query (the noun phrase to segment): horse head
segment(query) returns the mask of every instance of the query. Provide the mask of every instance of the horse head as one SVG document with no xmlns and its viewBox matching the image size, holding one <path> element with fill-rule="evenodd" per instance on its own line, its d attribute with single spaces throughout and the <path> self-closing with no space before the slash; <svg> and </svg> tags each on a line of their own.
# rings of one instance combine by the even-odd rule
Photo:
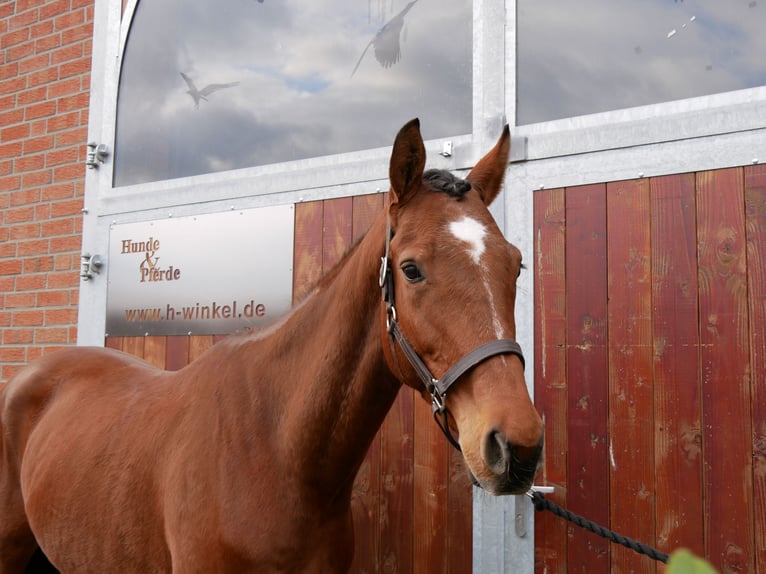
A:
<svg viewBox="0 0 766 574">
<path fill-rule="evenodd" d="M 524 493 L 531 485 L 540 461 L 543 437 L 542 421 L 530 398 L 525 384 L 523 355 L 516 341 L 514 310 L 517 278 L 522 268 L 521 252 L 507 241 L 487 208 L 500 192 L 510 152 L 510 135 L 507 125 L 494 148 L 476 164 L 464 181 L 441 169 L 424 171 L 425 150 L 417 119 L 405 124 L 395 139 L 390 164 L 390 183 L 386 250 L 381 267 L 381 285 L 384 296 L 381 324 L 385 339 L 383 347 L 390 370 L 403 383 L 418 390 L 429 403 L 448 437 L 462 452 L 474 482 L 492 494 Z"/>
</svg>

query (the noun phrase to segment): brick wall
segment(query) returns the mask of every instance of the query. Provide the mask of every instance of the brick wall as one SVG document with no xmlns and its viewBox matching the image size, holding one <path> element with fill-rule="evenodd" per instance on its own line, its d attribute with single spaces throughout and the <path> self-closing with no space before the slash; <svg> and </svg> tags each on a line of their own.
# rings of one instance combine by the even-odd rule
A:
<svg viewBox="0 0 766 574">
<path fill-rule="evenodd" d="M 76 333 L 82 217 L 92 42 L 93 0 L 0 0 L 0 381 L 5 382 L 26 363 L 43 354 L 76 342 Z"/>
</svg>

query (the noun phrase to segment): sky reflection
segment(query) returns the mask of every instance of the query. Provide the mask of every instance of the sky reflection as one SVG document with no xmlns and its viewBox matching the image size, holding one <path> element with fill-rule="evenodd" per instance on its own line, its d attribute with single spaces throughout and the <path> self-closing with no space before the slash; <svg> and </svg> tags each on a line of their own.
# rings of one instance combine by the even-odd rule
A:
<svg viewBox="0 0 766 574">
<path fill-rule="evenodd" d="M 460 0 L 445 3 L 434 0 L 368 0 L 367 4 L 344 0 L 281 0 L 140 0 L 124 55 L 118 104 L 114 183 L 119 186 L 391 145 L 396 129 L 413 116 L 420 116 L 427 139 L 471 133 L 472 129 L 472 1 Z"/>
<path fill-rule="evenodd" d="M 566 0 L 519 0 L 517 4 L 518 59 L 517 64 L 517 121 L 519 125 L 766 85 L 766 0 L 580 0 L 573 2 Z"/>
</svg>

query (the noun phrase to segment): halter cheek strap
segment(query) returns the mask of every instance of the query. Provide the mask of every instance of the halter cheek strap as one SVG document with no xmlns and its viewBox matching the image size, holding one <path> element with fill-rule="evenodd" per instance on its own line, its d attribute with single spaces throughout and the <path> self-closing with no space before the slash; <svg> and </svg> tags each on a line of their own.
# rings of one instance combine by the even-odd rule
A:
<svg viewBox="0 0 766 574">
<path fill-rule="evenodd" d="M 393 277 L 389 259 L 391 234 L 390 219 L 387 219 L 385 256 L 381 258 L 379 283 L 386 306 L 386 326 L 392 340 L 396 342 L 424 385 L 432 399 L 432 412 L 437 423 L 451 444 L 460 452 L 460 445 L 451 433 L 448 425 L 445 398 L 448 390 L 465 372 L 487 359 L 499 354 L 514 354 L 525 364 L 522 349 L 516 341 L 508 338 L 495 340 L 478 346 L 460 359 L 438 380 L 434 376 L 404 335 L 399 326 L 395 307 Z"/>
</svg>

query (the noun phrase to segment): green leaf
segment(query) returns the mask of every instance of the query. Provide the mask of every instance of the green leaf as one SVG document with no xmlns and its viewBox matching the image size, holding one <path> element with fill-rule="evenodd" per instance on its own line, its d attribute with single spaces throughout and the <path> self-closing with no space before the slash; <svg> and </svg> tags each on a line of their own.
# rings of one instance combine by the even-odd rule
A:
<svg viewBox="0 0 766 574">
<path fill-rule="evenodd" d="M 668 562 L 667 574 L 718 574 L 711 564 L 703 559 L 696 556 L 690 551 L 685 549 L 679 549 L 672 553 Z"/>
</svg>

